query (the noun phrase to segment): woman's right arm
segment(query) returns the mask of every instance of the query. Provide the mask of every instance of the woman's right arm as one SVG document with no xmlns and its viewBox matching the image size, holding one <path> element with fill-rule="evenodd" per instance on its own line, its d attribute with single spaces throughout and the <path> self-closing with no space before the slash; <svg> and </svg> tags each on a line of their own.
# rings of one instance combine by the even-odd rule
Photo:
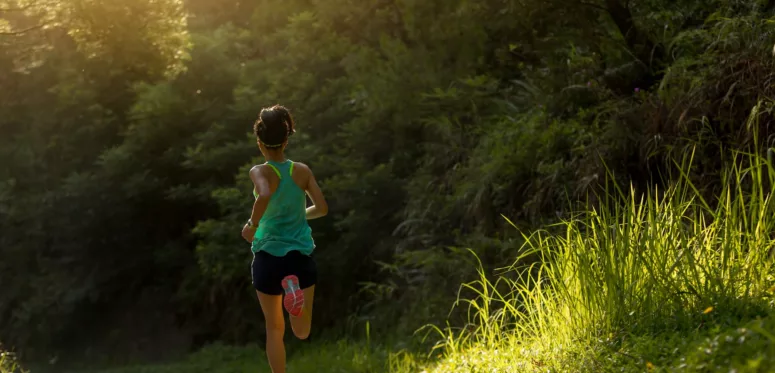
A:
<svg viewBox="0 0 775 373">
<path fill-rule="evenodd" d="M 262 166 L 255 166 L 250 171 L 250 177 L 254 184 L 254 188 L 258 195 L 254 202 L 249 222 L 252 222 L 253 226 L 252 227 L 247 224 L 243 227 L 242 236 L 247 242 L 252 242 L 254 236 L 259 223 L 265 212 L 272 194 L 269 182 L 264 173 Z"/>
<path fill-rule="evenodd" d="M 313 205 L 306 209 L 306 217 L 308 220 L 315 219 L 325 216 L 328 212 L 328 206 L 324 196 L 310 168 L 309 167 L 305 167 L 308 173 L 307 185 L 306 186 L 305 191 L 312 201 Z"/>
</svg>

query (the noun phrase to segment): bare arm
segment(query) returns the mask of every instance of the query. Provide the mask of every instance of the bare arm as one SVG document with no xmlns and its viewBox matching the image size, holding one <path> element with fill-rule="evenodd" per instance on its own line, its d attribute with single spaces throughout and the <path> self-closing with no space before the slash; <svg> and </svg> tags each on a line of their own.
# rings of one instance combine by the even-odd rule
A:
<svg viewBox="0 0 775 373">
<path fill-rule="evenodd" d="M 258 223 L 263 216 L 267 208 L 272 195 L 271 188 L 268 180 L 263 173 L 261 167 L 257 166 L 250 170 L 250 176 L 258 196 L 254 202 L 250 219 L 253 225 L 251 228 L 247 223 L 243 228 L 242 235 L 246 241 L 251 242 L 255 233 Z"/>
<path fill-rule="evenodd" d="M 250 176 L 253 182 L 258 195 L 254 203 L 250 219 L 255 225 L 259 222 L 266 210 L 272 195 L 271 189 L 269 181 L 261 171 L 261 167 L 255 167 L 250 171 Z"/>
<path fill-rule="evenodd" d="M 311 170 L 307 168 L 309 175 L 305 191 L 312 201 L 313 205 L 306 209 L 306 216 L 308 220 L 315 219 L 325 216 L 328 212 L 328 206 L 324 196 Z"/>
</svg>

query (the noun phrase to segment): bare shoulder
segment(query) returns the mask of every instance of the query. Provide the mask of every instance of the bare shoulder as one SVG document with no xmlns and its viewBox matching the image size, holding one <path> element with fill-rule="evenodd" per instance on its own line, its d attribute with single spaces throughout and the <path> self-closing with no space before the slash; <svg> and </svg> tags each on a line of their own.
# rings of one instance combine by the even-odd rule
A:
<svg viewBox="0 0 775 373">
<path fill-rule="evenodd" d="M 306 189 L 310 181 L 313 177 L 312 172 L 309 166 L 304 163 L 300 162 L 294 162 L 293 178 L 302 189 Z"/>
<path fill-rule="evenodd" d="M 266 176 L 268 168 L 266 164 L 258 164 L 260 165 L 255 165 L 250 169 L 249 173 L 251 177 L 253 177 Z"/>
<path fill-rule="evenodd" d="M 308 175 L 311 174 L 311 170 L 307 164 L 300 162 L 294 162 L 294 168 L 299 170 Z"/>
</svg>

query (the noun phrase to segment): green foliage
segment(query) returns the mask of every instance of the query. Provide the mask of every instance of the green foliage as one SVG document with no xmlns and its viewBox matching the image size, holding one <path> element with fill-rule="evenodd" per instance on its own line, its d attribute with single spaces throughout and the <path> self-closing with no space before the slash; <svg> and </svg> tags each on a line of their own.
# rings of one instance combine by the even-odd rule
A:
<svg viewBox="0 0 775 373">
<path fill-rule="evenodd" d="M 307 345 L 288 355 L 291 359 L 288 364 L 288 369 L 297 372 L 340 372 L 371 373 L 384 372 L 389 359 L 394 359 L 382 346 L 368 346 L 355 343 L 342 341 L 336 342 L 321 340 L 314 347 Z M 141 365 L 116 369 L 100 370 L 99 373 L 176 373 L 180 372 L 237 373 L 248 371 L 269 372 L 269 367 L 263 351 L 257 346 L 251 345 L 240 347 L 215 344 L 206 347 L 179 362 L 155 365 Z"/>
<path fill-rule="evenodd" d="M 475 247 L 487 279 L 494 281 L 494 270 L 515 258 L 526 240 L 500 218 L 504 214 L 525 230 L 573 217 L 580 207 L 600 208 L 607 174 L 615 185 L 632 187 L 634 196 L 657 195 L 674 183 L 678 167 L 669 160 L 693 146 L 697 152 L 689 177 L 706 200 L 724 190 L 723 167 L 733 165 L 717 149 L 754 145 L 753 129 L 758 130 L 758 147 L 774 147 L 770 106 L 756 104 L 772 94 L 772 3 L 767 1 L 473 0 L 306 1 L 166 0 L 160 1 L 0 0 L 0 87 L 0 127 L 0 301 L 0 331 L 29 358 L 101 354 L 96 346 L 129 351 L 132 325 L 121 325 L 115 315 L 147 312 L 147 299 L 165 299 L 155 312 L 173 320 L 142 326 L 161 332 L 186 334 L 181 350 L 219 339 L 232 343 L 249 343 L 261 337 L 262 324 L 249 278 L 250 251 L 238 236 L 251 202 L 248 167 L 260 161 L 250 127 L 261 107 L 280 103 L 293 110 L 299 133 L 291 139 L 288 157 L 311 165 L 332 207 L 329 218 L 313 222 L 320 276 L 316 302 L 316 327 L 351 332 L 370 322 L 376 334 L 408 333 L 424 323 L 448 317 L 454 325 L 466 315 L 447 309 L 458 284 L 478 274 L 461 247 Z M 599 307 L 577 322 L 621 325 L 637 300 L 625 299 L 625 309 L 608 305 L 602 322 Z M 701 306 L 696 298 L 678 296 L 659 299 L 664 309 L 638 308 L 646 320 L 657 320 L 663 311 L 682 315 L 679 305 Z M 603 288 L 599 298 L 577 301 L 612 303 L 616 293 Z M 701 267 L 725 282 L 734 275 L 710 271 L 711 260 Z M 581 273 L 611 285 L 595 271 Z M 390 364 L 417 364 L 397 356 Z M 757 107 L 756 121 L 746 122 L 752 107 Z M 703 302 L 727 300 L 717 293 Z M 596 245 L 604 253 L 611 238 Z M 670 231 L 686 239 L 690 232 Z"/>
<path fill-rule="evenodd" d="M 460 287 L 473 296 L 459 299 L 459 304 L 467 306 L 469 323 L 463 328 L 430 328 L 441 334 L 432 359 L 372 342 L 369 323 L 364 338 L 358 342 L 329 343 L 322 340 L 313 346 L 294 350 L 288 368 L 297 371 L 411 372 L 420 370 L 430 372 L 542 371 L 555 372 L 574 371 L 767 372 L 774 361 L 775 329 L 772 280 L 775 268 L 770 257 L 775 173 L 773 165 L 757 154 L 730 151 L 731 161 L 723 173 L 725 188 L 712 199 L 706 199 L 689 179 L 694 153 L 689 152 L 680 164 L 676 184 L 662 192 L 638 196 L 633 191 L 623 192 L 613 183 L 602 206 L 581 211 L 559 224 L 525 235 L 518 260 L 492 282 L 480 262 L 468 264 L 479 269 L 479 279 Z M 109 372 L 170 372 L 203 370 L 221 372 L 266 368 L 265 362 L 256 360 L 253 346 L 238 348 L 215 345 L 191 356 L 187 361 L 167 365 L 126 368 Z M 435 273 L 447 273 L 445 267 L 435 260 L 426 264 Z M 537 254 L 539 261 L 528 260 Z"/>
<path fill-rule="evenodd" d="M 27 373 L 19 365 L 15 356 L 13 353 L 0 350 L 0 373 Z"/>
<path fill-rule="evenodd" d="M 641 195 L 612 188 L 601 206 L 582 211 L 549 230 L 525 234 L 526 241 L 515 264 L 494 282 L 480 269 L 480 280 L 462 286 L 474 295 L 461 301 L 468 309 L 471 328 L 437 330 L 443 338 L 439 345 L 446 357 L 430 371 L 500 370 L 507 366 L 554 371 L 606 371 L 610 370 L 641 371 L 647 366 L 673 367 L 670 371 L 762 371 L 772 359 L 772 281 L 775 271 L 771 257 L 775 186 L 775 167 L 758 154 L 733 152 L 722 179 L 723 189 L 711 199 L 706 199 L 688 178 L 693 161 L 693 151 L 679 165 L 680 175 L 668 190 Z M 541 258 L 538 262 L 523 260 L 534 254 Z M 679 335 L 694 338 L 680 341 Z"/>
<path fill-rule="evenodd" d="M 268 365 L 264 356 L 260 354 L 257 346 L 249 345 L 242 347 L 229 347 L 219 344 L 215 344 L 206 347 L 189 357 L 184 361 L 176 363 L 154 366 L 138 366 L 107 370 L 105 373 L 163 373 L 186 372 L 212 372 L 235 373 L 249 371 L 255 371 Z"/>
<path fill-rule="evenodd" d="M 145 0 L 128 2 L 121 0 L 96 1 L 90 0 L 59 0 L 53 1 L 31 0 L 5 0 L 0 3 L 0 42 L 15 46 L 37 49 L 48 47 L 46 37 L 62 32 L 66 33 L 77 45 L 78 50 L 88 59 L 99 59 L 101 64 L 106 64 L 117 70 L 128 70 L 129 75 L 138 74 L 133 77 L 160 77 L 164 74 L 171 76 L 183 70 L 189 46 L 185 13 L 182 0 L 149 1 Z M 34 67 L 43 62 L 26 60 L 28 64 L 19 66 L 23 69 Z"/>
</svg>

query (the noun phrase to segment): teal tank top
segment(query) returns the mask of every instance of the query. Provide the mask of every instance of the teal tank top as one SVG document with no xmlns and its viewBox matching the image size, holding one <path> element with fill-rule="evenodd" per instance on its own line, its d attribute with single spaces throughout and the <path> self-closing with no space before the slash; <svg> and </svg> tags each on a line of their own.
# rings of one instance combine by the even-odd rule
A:
<svg viewBox="0 0 775 373">
<path fill-rule="evenodd" d="M 306 194 L 294 181 L 291 177 L 294 165 L 292 161 L 287 160 L 283 162 L 268 161 L 267 163 L 279 177 L 279 185 L 269 201 L 267 208 L 258 225 L 252 244 L 253 254 L 262 251 L 274 256 L 281 257 L 294 250 L 310 256 L 315 247 L 314 241 L 311 234 L 311 229 L 306 218 Z M 257 199 L 258 195 L 254 188 L 253 193 Z"/>
</svg>

